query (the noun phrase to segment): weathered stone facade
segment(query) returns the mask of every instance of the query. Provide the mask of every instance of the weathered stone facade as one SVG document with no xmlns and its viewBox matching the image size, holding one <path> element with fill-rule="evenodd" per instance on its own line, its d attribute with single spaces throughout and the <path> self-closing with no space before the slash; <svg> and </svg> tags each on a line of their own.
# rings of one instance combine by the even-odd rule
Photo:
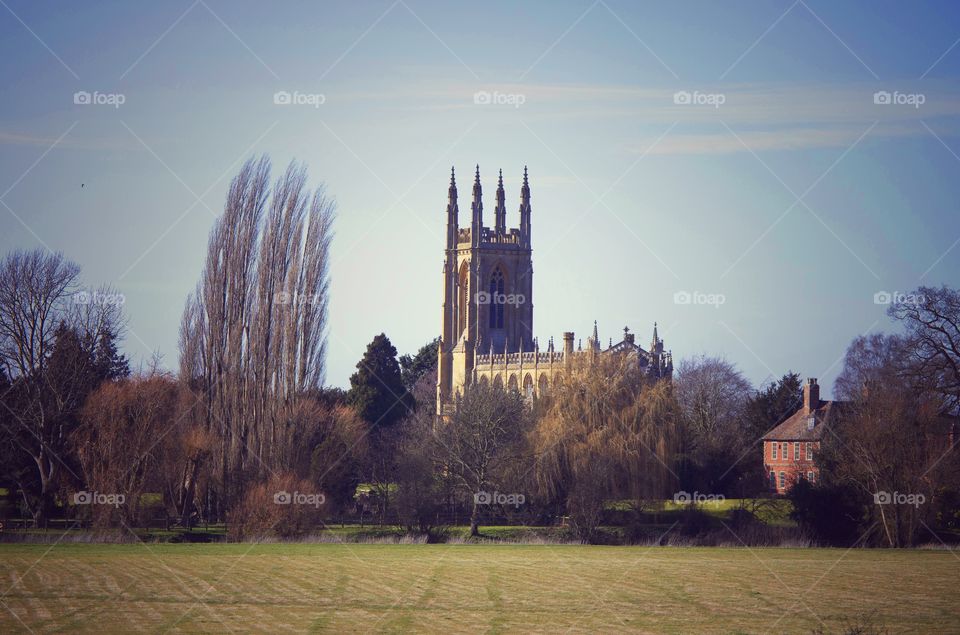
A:
<svg viewBox="0 0 960 635">
<path fill-rule="evenodd" d="M 635 344 L 634 335 L 625 327 L 623 340 L 601 351 L 596 327 L 585 348 L 574 349 L 574 332 L 564 333 L 563 348 L 556 351 L 552 337 L 543 351 L 533 333 L 531 218 L 530 190 L 526 167 L 521 191 L 519 227 L 507 229 L 505 197 L 501 172 L 496 193 L 495 224 L 493 228 L 484 227 L 482 193 L 478 166 L 475 176 L 470 227 L 460 228 L 457 190 L 453 170 L 448 193 L 446 245 L 443 272 L 443 303 L 441 341 L 438 361 L 437 400 L 438 414 L 449 414 L 457 399 L 472 382 L 489 382 L 521 391 L 530 399 L 546 394 L 563 381 L 564 373 L 576 355 L 591 353 L 621 352 L 635 355 L 638 363 L 655 379 L 672 375 L 672 354 L 665 352 L 655 324 L 650 349 L 646 350 Z"/>
</svg>

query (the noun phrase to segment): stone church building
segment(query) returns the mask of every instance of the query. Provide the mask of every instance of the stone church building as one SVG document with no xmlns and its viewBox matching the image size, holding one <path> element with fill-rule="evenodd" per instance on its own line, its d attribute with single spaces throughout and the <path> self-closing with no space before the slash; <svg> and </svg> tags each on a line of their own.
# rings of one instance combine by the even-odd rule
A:
<svg viewBox="0 0 960 635">
<path fill-rule="evenodd" d="M 649 351 L 635 344 L 634 335 L 625 327 L 623 340 L 601 350 L 596 323 L 586 348 L 574 345 L 574 332 L 564 332 L 561 348 L 555 348 L 552 337 L 543 349 L 533 334 L 533 302 L 531 228 L 531 196 L 526 167 L 520 194 L 519 227 L 507 229 L 505 196 L 501 171 L 497 188 L 493 227 L 484 227 L 482 193 L 478 166 L 472 194 L 470 223 L 468 227 L 459 227 L 458 195 L 453 168 L 448 193 L 446 242 L 443 276 L 442 331 L 439 351 L 437 389 L 437 412 L 442 415 L 450 414 L 459 395 L 473 382 L 488 382 L 520 391 L 529 399 L 537 398 L 563 382 L 564 375 L 574 357 L 586 353 L 624 353 L 636 355 L 637 362 L 653 378 L 670 377 L 673 371 L 671 352 L 665 352 L 655 324 Z"/>
</svg>

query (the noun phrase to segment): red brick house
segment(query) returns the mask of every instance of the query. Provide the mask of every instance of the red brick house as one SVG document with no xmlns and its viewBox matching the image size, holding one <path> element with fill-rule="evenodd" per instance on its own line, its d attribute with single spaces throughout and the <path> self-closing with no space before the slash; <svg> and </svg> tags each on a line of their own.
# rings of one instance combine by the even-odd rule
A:
<svg viewBox="0 0 960 635">
<path fill-rule="evenodd" d="M 800 479 L 805 479 L 813 483 L 819 482 L 819 472 L 815 460 L 828 425 L 837 426 L 844 414 L 844 402 L 819 400 L 819 387 L 816 378 L 808 378 L 803 388 L 803 404 L 799 409 L 762 437 L 764 465 L 770 491 L 783 495 Z M 953 448 L 960 433 L 960 416 L 943 413 L 929 430 L 928 445 L 934 458 Z"/>
<path fill-rule="evenodd" d="M 819 397 L 819 386 L 816 378 L 808 378 L 803 390 L 803 406 L 762 437 L 764 464 L 770 490 L 782 495 L 800 479 L 804 478 L 814 483 L 819 480 L 819 473 L 814 459 L 820 448 L 820 442 L 827 424 L 831 418 L 836 418 L 839 410 L 839 401 L 821 401 Z"/>
</svg>

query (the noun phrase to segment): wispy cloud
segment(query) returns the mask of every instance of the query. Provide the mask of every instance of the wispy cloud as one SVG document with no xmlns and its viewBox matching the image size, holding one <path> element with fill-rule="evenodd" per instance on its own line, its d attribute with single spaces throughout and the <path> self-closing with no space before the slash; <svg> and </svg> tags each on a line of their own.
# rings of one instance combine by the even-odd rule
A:
<svg viewBox="0 0 960 635">
<path fill-rule="evenodd" d="M 445 84 L 442 88 L 410 82 L 396 91 L 352 94 L 346 97 L 357 102 L 390 99 L 392 106 L 410 110 L 473 112 L 480 116 L 494 116 L 506 123 L 514 116 L 529 122 L 537 119 L 603 121 L 622 128 L 623 148 L 629 152 L 643 152 L 658 129 L 677 121 L 677 128 L 652 151 L 656 154 L 710 154 L 744 152 L 748 149 L 725 128 L 729 125 L 754 152 L 849 146 L 862 132 L 864 125 L 878 120 L 879 124 L 870 137 L 889 139 L 929 135 L 920 121 L 941 120 L 948 134 L 960 133 L 960 85 L 938 81 L 895 80 L 887 82 L 837 83 L 795 83 L 674 85 L 667 87 L 638 87 L 598 84 Z M 480 93 L 524 96 L 521 107 L 478 105 L 473 97 Z M 875 94 L 883 92 L 899 97 L 905 103 L 876 103 Z M 704 104 L 677 103 L 677 93 L 703 98 Z M 722 96 L 720 105 L 709 105 L 705 96 Z"/>
<path fill-rule="evenodd" d="M 661 155 L 698 155 L 735 153 L 752 151 L 757 152 L 780 150 L 802 150 L 806 149 L 847 147 L 863 134 L 863 126 L 840 126 L 828 128 L 782 128 L 774 130 L 759 130 L 737 131 L 736 137 L 724 128 L 714 133 L 675 134 L 661 141 L 650 153 Z M 918 124 L 914 126 L 906 125 L 878 125 L 871 133 L 872 138 L 882 137 L 891 138 L 897 137 L 918 136 L 924 129 Z M 628 151 L 640 154 L 650 143 L 642 139 L 626 147 Z"/>
<path fill-rule="evenodd" d="M 938 134 L 945 136 L 960 134 L 960 84 L 938 80 L 843 83 L 756 83 L 672 84 L 665 86 L 632 86 L 620 84 L 432 82 L 427 77 L 400 82 L 389 77 L 362 90 L 347 88 L 340 92 L 335 84 L 327 87 L 328 106 L 362 112 L 366 109 L 384 112 L 432 115 L 436 113 L 460 114 L 473 120 L 493 120 L 506 125 L 540 121 L 575 126 L 580 122 L 607 127 L 615 133 L 617 147 L 629 153 L 642 153 L 665 127 L 677 124 L 651 153 L 692 155 L 746 152 L 747 148 L 725 128 L 731 127 L 754 152 L 847 146 L 858 137 L 865 124 L 880 121 L 870 138 L 897 138 L 930 136 L 923 123 L 937 121 Z M 61 144 L 65 148 L 99 151 L 130 150 L 129 139 L 87 138 L 73 134 Z M 0 145 L 48 147 L 55 140 L 44 135 L 0 129 Z M 923 104 L 877 104 L 873 96 L 880 90 L 893 95 L 921 95 Z M 694 96 L 722 96 L 721 104 L 676 103 L 678 92 Z M 249 102 L 253 117 L 264 99 L 241 96 L 232 105 L 242 109 Z M 504 103 L 478 103 L 477 94 L 504 97 Z"/>
</svg>

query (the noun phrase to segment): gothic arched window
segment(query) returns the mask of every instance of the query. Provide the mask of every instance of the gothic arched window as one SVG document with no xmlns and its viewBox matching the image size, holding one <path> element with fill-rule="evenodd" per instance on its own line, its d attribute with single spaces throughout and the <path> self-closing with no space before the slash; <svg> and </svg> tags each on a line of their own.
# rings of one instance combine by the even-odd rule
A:
<svg viewBox="0 0 960 635">
<path fill-rule="evenodd" d="M 458 278 L 458 297 L 457 302 L 458 306 L 457 317 L 456 332 L 458 338 L 466 331 L 468 324 L 469 290 L 469 267 L 467 262 L 463 262 Z"/>
<path fill-rule="evenodd" d="M 489 309 L 489 327 L 499 329 L 504 327 L 504 277 L 502 272 L 498 266 L 491 276 L 489 286 L 489 296 L 490 300 Z"/>
</svg>

